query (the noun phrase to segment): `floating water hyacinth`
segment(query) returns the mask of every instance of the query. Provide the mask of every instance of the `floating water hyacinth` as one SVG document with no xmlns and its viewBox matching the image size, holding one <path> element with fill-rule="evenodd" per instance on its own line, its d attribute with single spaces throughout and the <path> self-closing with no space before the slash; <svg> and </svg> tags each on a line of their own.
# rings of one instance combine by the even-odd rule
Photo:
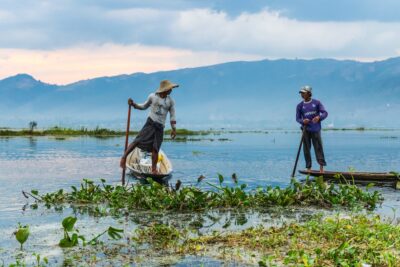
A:
<svg viewBox="0 0 400 267">
<path fill-rule="evenodd" d="M 23 245 L 27 240 L 30 234 L 29 227 L 28 225 L 22 226 L 19 222 L 18 227 L 18 228 L 15 232 L 15 236 L 17 240 L 20 244 L 20 248 L 21 250 L 23 249 Z"/>
<path fill-rule="evenodd" d="M 239 259 L 243 255 L 252 255 L 254 261 L 260 266 L 400 266 L 400 225 L 384 222 L 377 216 L 369 216 L 362 214 L 344 217 L 340 215 L 325 217 L 320 214 L 314 216 L 304 223 L 295 222 L 277 227 L 267 227 L 260 225 L 234 232 L 222 232 L 216 231 L 209 235 L 202 235 L 195 236 L 191 235 L 189 229 L 179 229 L 171 225 L 156 223 L 136 230 L 133 240 L 140 245 L 148 245 L 156 250 L 163 249 L 172 253 L 190 254 L 203 253 L 213 253 L 217 250 L 224 255 L 236 255 Z"/>
<path fill-rule="evenodd" d="M 85 237 L 83 235 L 79 235 L 79 230 L 74 228 L 75 224 L 77 221 L 76 217 L 69 216 L 63 219 L 62 224 L 64 231 L 64 237 L 59 241 L 59 246 L 65 248 L 73 247 L 79 245 L 79 239 L 85 247 L 88 244 L 93 245 L 97 244 L 100 237 L 107 233 L 109 237 L 115 240 L 121 239 L 122 237 L 123 230 L 115 228 L 110 226 L 110 227 L 87 242 Z"/>
<path fill-rule="evenodd" d="M 78 218 L 70 216 L 63 219 L 62 224 L 64 232 L 64 237 L 60 240 L 59 245 L 59 246 L 64 248 L 77 246 L 79 242 L 79 239 L 83 241 L 84 242 L 85 240 L 83 236 L 79 235 L 77 230 L 73 231 L 74 230 L 74 226 Z M 73 232 L 70 236 L 69 232 Z"/>
<path fill-rule="evenodd" d="M 36 191 L 35 198 L 38 203 L 44 202 L 48 207 L 65 203 L 76 204 L 101 204 L 113 210 L 113 214 L 126 212 L 128 210 L 151 210 L 156 211 L 169 210 L 184 211 L 182 210 L 198 211 L 210 209 L 229 208 L 251 208 L 255 209 L 276 206 L 314 206 L 324 208 L 330 208 L 335 206 L 352 207 L 360 206 L 373 210 L 383 199 L 378 191 L 371 192 L 351 184 L 341 184 L 337 185 L 325 183 L 323 179 L 307 180 L 301 183 L 295 180 L 286 188 L 268 186 L 258 188 L 254 190 L 247 190 L 247 185 L 236 183 L 232 186 L 224 185 L 224 177 L 219 174 L 219 185 L 207 183 L 212 189 L 206 190 L 193 186 L 183 186 L 178 182 L 174 188 L 168 187 L 148 179 L 149 185 L 137 184 L 132 184 L 126 187 L 106 184 L 104 178 L 99 185 L 90 180 L 84 179 L 79 188 L 72 186 L 72 192 L 59 191 L 40 195 Z"/>
</svg>

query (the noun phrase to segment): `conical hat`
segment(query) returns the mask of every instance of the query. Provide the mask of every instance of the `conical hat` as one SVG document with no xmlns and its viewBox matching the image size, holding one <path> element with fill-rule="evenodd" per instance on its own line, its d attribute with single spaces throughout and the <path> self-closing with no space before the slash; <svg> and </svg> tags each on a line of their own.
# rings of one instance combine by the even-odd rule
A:
<svg viewBox="0 0 400 267">
<path fill-rule="evenodd" d="M 160 93 L 168 91 L 179 86 L 180 85 L 172 83 L 168 80 L 164 80 L 160 82 L 160 86 L 157 90 L 156 93 Z"/>
</svg>

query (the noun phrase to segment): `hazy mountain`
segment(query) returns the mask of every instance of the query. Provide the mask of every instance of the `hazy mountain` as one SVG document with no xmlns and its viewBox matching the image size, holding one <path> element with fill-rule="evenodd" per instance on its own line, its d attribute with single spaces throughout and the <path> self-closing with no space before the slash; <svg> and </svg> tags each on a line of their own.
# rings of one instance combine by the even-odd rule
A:
<svg viewBox="0 0 400 267">
<path fill-rule="evenodd" d="M 169 79 L 181 85 L 172 93 L 177 103 L 178 122 L 180 126 L 202 128 L 210 127 L 255 128 L 297 127 L 294 120 L 295 106 L 300 100 L 298 89 L 307 83 L 313 87 L 315 97 L 324 103 L 329 113 L 326 124 L 333 124 L 338 127 L 360 126 L 371 127 L 400 127 L 400 58 L 393 58 L 384 61 L 365 63 L 353 61 L 341 61 L 328 59 L 306 60 L 267 60 L 252 62 L 234 62 L 205 67 L 184 69 L 146 74 L 142 73 L 99 78 L 81 81 L 63 86 L 52 85 L 41 82 L 26 74 L 20 74 L 0 81 L 0 126 L 26 126 L 30 120 L 36 120 L 42 127 L 56 124 L 67 125 L 99 125 L 122 128 L 125 123 L 127 108 L 127 98 L 131 97 L 138 102 L 143 102 L 149 94 L 157 88 L 160 80 Z M 145 119 L 147 112 L 134 111 L 133 118 L 136 127 Z"/>
</svg>

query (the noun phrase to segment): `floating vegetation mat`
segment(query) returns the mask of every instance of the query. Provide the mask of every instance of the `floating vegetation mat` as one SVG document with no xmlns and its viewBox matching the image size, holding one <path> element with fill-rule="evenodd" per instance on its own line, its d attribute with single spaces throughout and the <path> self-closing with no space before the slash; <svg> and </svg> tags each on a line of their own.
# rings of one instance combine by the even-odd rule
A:
<svg viewBox="0 0 400 267">
<path fill-rule="evenodd" d="M 384 221 L 379 216 L 360 214 L 345 216 L 339 214 L 331 216 L 315 215 L 305 222 L 292 222 L 276 227 L 268 227 L 260 225 L 237 231 L 214 231 L 209 234 L 203 235 L 189 228 L 178 228 L 170 224 L 153 223 L 147 226 L 133 230 L 123 230 L 114 229 L 108 241 L 98 240 L 92 245 L 79 241 L 72 247 L 63 248 L 63 260 L 56 262 L 43 257 L 43 262 L 35 266 L 51 266 L 55 265 L 68 266 L 131 266 L 131 264 L 143 266 L 159 266 L 170 265 L 187 266 L 196 263 L 205 266 L 224 264 L 228 266 L 375 266 L 400 266 L 400 225 L 392 221 Z M 19 259 L 19 264 L 9 266 L 25 266 L 23 259 Z"/>
<path fill-rule="evenodd" d="M 279 227 L 271 227 L 267 228 L 261 225 L 237 232 L 215 232 L 211 235 L 190 237 L 187 231 L 182 231 L 170 226 L 156 224 L 143 229 L 138 229 L 133 239 L 138 244 L 149 244 L 153 250 L 182 254 L 200 254 L 263 266 L 382 266 L 400 266 L 400 225 L 392 222 L 382 222 L 379 216 L 373 216 L 359 215 L 342 217 L 338 215 L 333 217 L 316 216 L 304 224 L 292 223 Z"/>
<path fill-rule="evenodd" d="M 179 264 L 184 261 L 186 265 L 198 264 L 206 266 L 210 264 L 277 266 L 362 266 L 357 263 L 367 263 L 376 266 L 398 266 L 399 262 L 400 228 L 395 223 L 381 221 L 379 217 L 363 215 L 355 215 L 350 217 L 332 216 L 335 208 L 352 212 L 353 208 L 372 210 L 382 202 L 383 198 L 379 192 L 349 184 L 334 185 L 325 182 L 320 178 L 303 182 L 292 180 L 289 186 L 284 188 L 268 186 L 248 189 L 246 184 L 240 184 L 235 174 L 231 176 L 233 182 L 229 186 L 221 174 L 218 184 L 207 183 L 204 176 L 199 177 L 198 184 L 206 183 L 208 190 L 198 186 L 184 186 L 179 182 L 175 185 L 162 185 L 149 179 L 147 184 L 132 184 L 125 186 L 108 184 L 104 179 L 97 183 L 91 180 L 84 179 L 79 187 L 72 186 L 70 191 L 59 190 L 51 193 L 40 193 L 35 190 L 24 192 L 25 196 L 36 200 L 29 205 L 33 210 L 46 208 L 58 210 L 73 211 L 73 216 L 66 217 L 62 222 L 63 229 L 56 232 L 59 239 L 57 246 L 58 251 L 62 250 L 62 256 L 41 258 L 40 266 L 59 264 L 66 266 L 121 266 L 133 264 L 146 266 Z M 283 220 L 277 223 L 272 220 L 260 220 L 253 214 L 267 210 L 280 209 L 291 213 L 299 209 L 314 209 L 316 214 L 324 211 L 325 215 L 304 214 L 301 218 L 295 215 L 289 220 Z M 78 216 L 83 214 L 92 220 L 106 216 L 115 220 L 101 229 L 87 229 L 74 226 Z M 27 225 L 19 225 L 17 230 L 20 247 L 36 240 L 26 239 L 34 227 Z M 23 264 L 24 257 L 19 257 L 19 264 Z"/>
<path fill-rule="evenodd" d="M 268 186 L 264 187 L 259 187 L 254 190 L 247 190 L 247 184 L 239 184 L 236 175 L 232 175 L 234 186 L 224 185 L 224 177 L 219 175 L 219 185 L 207 183 L 213 190 L 206 190 L 193 186 L 181 186 L 180 180 L 174 187 L 162 185 L 149 179 L 147 185 L 139 184 L 133 184 L 125 186 L 107 184 L 103 179 L 99 185 L 90 180 L 84 179 L 79 188 L 72 186 L 72 191 L 66 192 L 61 189 L 57 192 L 42 194 L 35 190 L 28 194 L 36 199 L 36 202 L 42 203 L 49 207 L 65 204 L 82 205 L 91 205 L 102 204 L 107 210 L 97 208 L 97 213 L 123 214 L 133 210 L 144 210 L 161 211 L 165 210 L 182 211 L 202 211 L 212 209 L 239 208 L 262 208 L 274 206 L 313 206 L 325 208 L 331 208 L 336 206 L 349 207 L 364 207 L 368 209 L 374 209 L 383 199 L 380 193 L 376 191 L 372 192 L 351 184 L 345 184 L 335 185 L 324 182 L 322 178 L 300 182 L 293 179 L 288 187 L 284 188 Z M 32 207 L 38 206 L 35 202 Z"/>
</svg>

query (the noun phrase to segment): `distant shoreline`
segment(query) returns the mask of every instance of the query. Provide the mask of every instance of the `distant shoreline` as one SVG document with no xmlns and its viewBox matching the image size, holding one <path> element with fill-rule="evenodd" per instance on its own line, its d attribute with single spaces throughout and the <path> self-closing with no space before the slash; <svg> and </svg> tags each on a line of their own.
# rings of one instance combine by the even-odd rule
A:
<svg viewBox="0 0 400 267">
<path fill-rule="evenodd" d="M 0 137 L 39 136 L 85 136 L 102 137 L 125 136 L 126 131 L 107 129 L 109 128 L 101 128 L 97 127 L 93 129 L 89 129 L 85 127 L 78 128 L 67 128 L 55 126 L 47 129 L 37 129 L 33 130 L 27 129 L 15 129 L 4 127 L 0 127 Z M 281 128 L 265 130 L 232 130 L 222 128 L 222 129 L 197 130 L 177 129 L 177 136 L 193 136 L 208 135 L 212 134 L 217 135 L 225 133 L 238 133 L 262 133 L 266 134 L 270 132 L 279 131 L 290 132 L 297 132 L 301 130 L 297 129 L 279 129 Z M 396 131 L 400 129 L 373 128 L 358 127 L 354 128 L 324 128 L 323 131 Z M 136 135 L 139 131 L 130 131 L 130 135 Z M 165 134 L 169 135 L 172 130 L 165 130 Z"/>
<path fill-rule="evenodd" d="M 101 128 L 97 127 L 93 129 L 90 129 L 83 127 L 79 129 L 71 128 L 65 128 L 56 126 L 46 129 L 38 129 L 32 130 L 28 129 L 24 129 L 0 128 L 0 136 L 4 137 L 25 136 L 96 136 L 100 137 L 105 136 L 124 136 L 126 133 L 126 131 L 107 129 L 109 128 Z M 194 131 L 185 129 L 177 129 L 177 135 L 180 136 L 205 135 L 218 132 L 212 131 L 206 131 L 202 130 L 198 131 Z M 138 133 L 138 131 L 129 131 L 130 135 L 134 135 Z M 166 130 L 164 134 L 170 134 L 171 130 Z"/>
</svg>

